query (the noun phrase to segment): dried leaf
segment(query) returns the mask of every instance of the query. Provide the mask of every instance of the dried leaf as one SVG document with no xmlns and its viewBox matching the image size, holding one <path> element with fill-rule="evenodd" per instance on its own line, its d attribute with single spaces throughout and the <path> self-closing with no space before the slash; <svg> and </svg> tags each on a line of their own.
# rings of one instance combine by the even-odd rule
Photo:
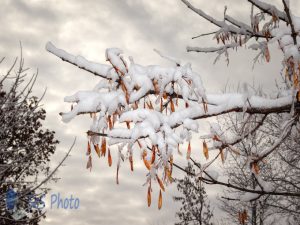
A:
<svg viewBox="0 0 300 225">
<path fill-rule="evenodd" d="M 185 103 L 185 107 L 188 108 L 189 106 L 189 105 L 186 101 Z"/>
<path fill-rule="evenodd" d="M 241 225 L 245 225 L 248 218 L 248 216 L 246 210 L 242 211 L 244 212 L 239 212 L 238 215 L 239 222 Z"/>
<path fill-rule="evenodd" d="M 189 141 L 188 145 L 186 158 L 189 160 L 191 155 L 191 145 Z"/>
<path fill-rule="evenodd" d="M 92 158 L 93 157 L 89 156 L 86 167 L 88 170 L 89 168 L 91 172 L 92 166 Z"/>
<path fill-rule="evenodd" d="M 151 205 L 151 188 L 149 185 L 147 195 L 147 199 L 148 207 L 152 206 Z"/>
<path fill-rule="evenodd" d="M 138 102 L 136 100 L 132 106 L 133 110 L 139 109 L 138 108 Z"/>
<path fill-rule="evenodd" d="M 153 82 L 153 83 L 155 94 L 159 94 L 160 90 L 159 88 L 158 81 L 154 79 Z"/>
<path fill-rule="evenodd" d="M 223 149 L 220 149 L 220 155 L 222 163 L 224 164 L 225 160 Z"/>
<path fill-rule="evenodd" d="M 158 206 L 159 211 L 160 210 L 162 206 L 162 194 L 161 189 L 159 193 Z"/>
<path fill-rule="evenodd" d="M 143 158 L 144 163 L 147 169 L 150 170 L 151 169 L 151 165 L 146 158 Z"/>
<path fill-rule="evenodd" d="M 171 169 L 173 166 L 173 156 L 171 155 L 169 160 L 170 162 Z"/>
<path fill-rule="evenodd" d="M 294 73 L 293 77 L 294 79 L 293 78 L 294 82 L 294 87 L 298 87 L 299 82 L 297 73 Z"/>
<path fill-rule="evenodd" d="M 253 162 L 255 163 L 252 163 L 252 167 L 255 173 L 255 174 L 259 174 L 260 169 L 257 162 Z"/>
<path fill-rule="evenodd" d="M 300 102 L 300 91 L 297 91 L 297 101 Z"/>
<path fill-rule="evenodd" d="M 156 177 L 156 178 L 159 184 L 160 188 L 164 191 L 165 191 L 165 189 L 162 181 L 158 176 L 157 174 Z"/>
<path fill-rule="evenodd" d="M 118 113 L 116 111 L 113 115 L 112 121 L 113 125 L 114 127 L 114 125 L 117 120 Z"/>
<path fill-rule="evenodd" d="M 129 104 L 129 95 L 126 87 L 122 81 L 121 82 L 121 87 L 123 91 L 125 94 L 125 96 L 127 104 Z"/>
<path fill-rule="evenodd" d="M 220 141 L 219 137 L 216 135 L 214 135 L 212 139 L 215 141 Z"/>
<path fill-rule="evenodd" d="M 168 179 L 168 180 L 171 184 L 173 182 L 172 173 L 167 166 L 166 168 L 165 166 L 165 176 L 164 181 L 167 177 Z"/>
<path fill-rule="evenodd" d="M 95 147 L 94 148 L 99 158 L 100 156 L 100 149 L 98 144 L 97 144 L 93 146 Z"/>
<path fill-rule="evenodd" d="M 119 165 L 117 165 L 116 178 L 116 183 L 118 186 L 119 182 Z"/>
<path fill-rule="evenodd" d="M 125 121 L 126 123 L 127 129 L 130 129 L 130 121 Z"/>
<path fill-rule="evenodd" d="M 206 102 L 205 102 L 203 98 L 202 97 L 202 101 L 204 112 L 207 113 L 208 111 L 208 106 Z"/>
<path fill-rule="evenodd" d="M 166 92 L 163 93 L 163 98 L 166 100 L 168 97 Z"/>
<path fill-rule="evenodd" d="M 153 110 L 154 108 L 150 99 L 148 104 L 148 102 L 146 103 L 149 109 Z"/>
<path fill-rule="evenodd" d="M 129 157 L 130 167 L 131 171 L 134 171 L 133 164 L 133 158 L 131 153 Z"/>
<path fill-rule="evenodd" d="M 73 109 L 73 103 L 71 106 L 71 112 Z"/>
<path fill-rule="evenodd" d="M 152 164 L 155 162 L 156 154 L 155 146 L 153 144 L 152 149 L 151 165 Z"/>
<path fill-rule="evenodd" d="M 89 140 L 88 143 L 86 155 L 90 155 L 91 153 L 91 148 Z"/>
<path fill-rule="evenodd" d="M 108 147 L 108 164 L 110 168 L 112 165 L 112 159 L 110 150 Z"/>
<path fill-rule="evenodd" d="M 265 58 L 267 62 L 270 62 L 270 54 L 268 46 L 266 46 L 264 54 Z"/>
<path fill-rule="evenodd" d="M 102 139 L 101 148 L 101 156 L 104 156 L 105 158 L 106 152 L 106 139 L 104 138 Z"/>
<path fill-rule="evenodd" d="M 163 110 L 163 99 L 161 97 L 160 104 L 160 112 L 164 111 Z"/>
<path fill-rule="evenodd" d="M 171 111 L 174 112 L 175 112 L 175 108 L 172 98 L 170 98 Z"/>
<path fill-rule="evenodd" d="M 111 130 L 113 127 L 112 118 L 111 120 L 111 115 L 108 115 L 107 122 L 108 120 L 109 129 Z"/>
<path fill-rule="evenodd" d="M 203 153 L 206 159 L 209 159 L 209 153 L 207 145 L 205 141 L 203 143 Z"/>
</svg>

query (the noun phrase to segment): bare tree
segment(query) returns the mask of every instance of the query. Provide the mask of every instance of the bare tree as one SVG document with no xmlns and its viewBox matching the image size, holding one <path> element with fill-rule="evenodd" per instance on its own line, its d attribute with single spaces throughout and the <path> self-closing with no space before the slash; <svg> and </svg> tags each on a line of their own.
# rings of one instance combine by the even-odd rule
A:
<svg viewBox="0 0 300 225">
<path fill-rule="evenodd" d="M 262 174 L 261 178 L 277 190 L 284 190 L 288 192 L 295 192 L 299 191 L 299 150 L 299 135 L 296 131 L 294 135 L 290 135 L 284 142 L 280 148 L 280 151 L 275 152 L 268 160 L 264 160 L 260 167 L 250 165 L 246 159 L 233 155 L 229 156 L 225 165 L 225 175 L 229 178 L 230 182 L 238 186 L 245 187 L 252 187 L 254 191 L 263 182 L 257 179 L 257 175 Z M 286 221 L 292 224 L 297 224 L 299 219 L 298 216 L 300 212 L 299 199 L 297 198 L 285 196 L 272 196 L 268 195 L 260 196 L 248 196 L 241 191 L 229 189 L 225 190 L 225 197 L 222 197 L 223 204 L 222 208 L 229 216 L 232 222 L 238 222 L 238 214 L 245 209 L 249 212 L 249 221 L 252 225 L 261 224 L 286 223 Z M 243 154 L 251 157 L 250 153 L 254 151 L 258 152 L 264 146 L 271 146 L 280 134 L 280 129 L 283 118 L 279 115 L 274 115 L 267 118 L 263 126 L 261 127 L 249 137 L 245 139 L 235 146 Z M 237 119 L 237 115 L 230 115 L 218 121 L 236 134 L 241 133 L 241 125 L 236 123 Z"/>
<path fill-rule="evenodd" d="M 21 55 L 20 59 L 16 58 L 11 67 L 7 70 L 6 74 L 1 75 L 0 86 L 0 185 L 0 224 L 38 224 L 41 217 L 45 217 L 45 213 L 42 209 L 43 205 L 42 196 L 47 193 L 48 189 L 43 185 L 53 178 L 53 174 L 57 171 L 58 167 L 53 171 L 50 171 L 49 163 L 51 155 L 55 152 L 56 146 L 59 142 L 54 137 L 55 132 L 44 128 L 42 123 L 46 116 L 46 111 L 39 105 L 43 95 L 40 99 L 32 95 L 32 91 L 38 74 L 37 72 L 27 79 L 28 69 L 24 68 L 24 61 L 21 50 Z M 60 164 L 66 159 L 70 152 L 68 152 Z M 2 65 L 5 59 L 2 58 L 0 62 Z M 40 181 L 44 176 L 45 178 Z"/>
<path fill-rule="evenodd" d="M 187 225 L 191 224 L 198 225 L 212 225 L 211 221 L 213 216 L 213 212 L 210 208 L 210 204 L 208 200 L 204 185 L 201 180 L 194 177 L 189 174 L 185 174 L 187 175 L 182 179 L 176 179 L 177 188 L 181 195 L 174 197 L 174 201 L 177 201 L 181 203 L 180 210 L 176 214 L 180 221 L 181 222 L 175 223 L 178 225 Z M 195 168 L 189 163 L 187 167 L 186 166 L 186 171 L 195 173 Z"/>
</svg>

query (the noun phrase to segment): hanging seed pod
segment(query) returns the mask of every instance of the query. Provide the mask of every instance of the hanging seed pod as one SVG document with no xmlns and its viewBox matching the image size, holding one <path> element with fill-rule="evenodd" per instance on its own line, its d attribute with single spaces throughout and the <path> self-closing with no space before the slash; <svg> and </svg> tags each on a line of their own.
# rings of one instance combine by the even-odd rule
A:
<svg viewBox="0 0 300 225">
<path fill-rule="evenodd" d="M 206 102 L 205 103 L 204 99 L 202 99 L 203 107 L 205 113 L 209 112 L 208 111 L 208 106 Z"/>
<path fill-rule="evenodd" d="M 113 115 L 112 121 L 113 127 L 114 125 L 117 120 L 118 113 L 116 111 Z"/>
<path fill-rule="evenodd" d="M 297 97 L 297 102 L 300 102 L 300 91 L 298 90 L 296 95 Z"/>
<path fill-rule="evenodd" d="M 191 151 L 191 146 L 190 142 L 189 142 L 187 150 L 187 154 L 186 157 L 188 161 L 190 159 Z"/>
<path fill-rule="evenodd" d="M 99 158 L 100 156 L 100 149 L 98 144 L 97 144 L 93 146 L 95 147 L 94 148 Z"/>
<path fill-rule="evenodd" d="M 151 169 L 151 165 L 145 157 L 143 157 L 143 161 L 147 169 L 150 170 Z"/>
<path fill-rule="evenodd" d="M 156 177 L 156 178 L 160 187 L 164 192 L 165 190 L 162 180 L 158 177 L 158 176 L 157 174 Z"/>
<path fill-rule="evenodd" d="M 170 98 L 171 111 L 174 112 L 175 112 L 175 108 L 172 98 Z"/>
<path fill-rule="evenodd" d="M 101 156 L 104 156 L 105 158 L 106 152 L 106 139 L 104 138 L 102 139 L 101 148 Z"/>
<path fill-rule="evenodd" d="M 209 154 L 207 145 L 205 141 L 203 143 L 203 153 L 206 159 L 210 158 L 209 157 Z"/>
<path fill-rule="evenodd" d="M 166 92 L 163 92 L 163 98 L 166 100 L 168 97 Z"/>
<path fill-rule="evenodd" d="M 270 54 L 268 46 L 266 46 L 264 54 L 265 58 L 267 62 L 270 62 Z"/>
<path fill-rule="evenodd" d="M 91 153 L 91 148 L 89 140 L 88 142 L 86 155 L 90 155 Z"/>
<path fill-rule="evenodd" d="M 156 149 L 154 145 L 152 147 L 152 152 L 151 163 L 152 165 L 155 161 L 156 155 Z"/>
<path fill-rule="evenodd" d="M 223 151 L 225 150 L 221 149 L 220 150 L 220 155 L 222 163 L 223 165 L 225 161 L 224 152 Z"/>
<path fill-rule="evenodd" d="M 108 147 L 108 164 L 110 168 L 112 165 L 112 159 L 110 150 Z"/>
<path fill-rule="evenodd" d="M 147 195 L 147 199 L 148 207 L 152 206 L 151 205 L 151 186 L 149 186 L 148 189 Z"/>
<path fill-rule="evenodd" d="M 111 130 L 113 127 L 113 123 L 111 117 L 111 115 L 108 115 L 107 122 L 108 120 L 109 129 Z"/>
<path fill-rule="evenodd" d="M 130 122 L 129 121 L 125 121 L 126 123 L 127 129 L 130 129 Z"/>
<path fill-rule="evenodd" d="M 256 163 L 252 163 L 252 167 L 256 175 L 257 174 L 258 176 L 260 169 L 258 165 L 258 163 L 254 162 Z"/>
<path fill-rule="evenodd" d="M 165 176 L 164 178 L 165 182 L 167 178 L 170 183 L 174 182 L 173 181 L 172 174 L 168 167 L 165 167 Z"/>
<path fill-rule="evenodd" d="M 153 82 L 154 90 L 156 95 L 158 95 L 160 91 L 158 83 L 158 81 L 154 79 Z"/>
<path fill-rule="evenodd" d="M 90 169 L 91 172 L 92 166 L 92 159 L 91 155 L 90 155 L 87 162 L 86 168 L 89 169 Z"/>
<path fill-rule="evenodd" d="M 133 158 L 131 152 L 129 157 L 130 167 L 131 171 L 134 171 L 133 164 Z"/>
<path fill-rule="evenodd" d="M 116 177 L 116 183 L 118 186 L 119 182 L 119 165 L 117 166 Z"/>
<path fill-rule="evenodd" d="M 158 206 L 159 211 L 160 210 L 162 206 L 162 194 L 161 189 L 159 193 Z"/>
</svg>

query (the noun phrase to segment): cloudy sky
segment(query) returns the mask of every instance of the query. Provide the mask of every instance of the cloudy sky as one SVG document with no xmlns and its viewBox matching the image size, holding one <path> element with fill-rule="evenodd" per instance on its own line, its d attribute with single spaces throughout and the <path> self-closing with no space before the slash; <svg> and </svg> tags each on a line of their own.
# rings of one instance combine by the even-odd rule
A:
<svg viewBox="0 0 300 225">
<path fill-rule="evenodd" d="M 194 40 L 190 37 L 203 33 L 215 31 L 215 27 L 190 11 L 180 0 L 87 0 L 83 1 L 79 0 L 68 1 L 64 0 L 3 0 L 0 9 L 1 28 L 0 41 L 0 56 L 6 56 L 6 65 L 10 64 L 15 56 L 19 55 L 19 41 L 22 42 L 26 65 L 31 68 L 33 73 L 38 67 L 39 75 L 34 91 L 39 97 L 46 87 L 47 93 L 43 101 L 43 106 L 47 111 L 46 127 L 56 131 L 56 136 L 60 141 L 52 162 L 53 167 L 61 159 L 76 135 L 77 141 L 70 158 L 65 162 L 65 166 L 60 169 L 58 175 L 61 179 L 58 183 L 50 184 L 52 190 L 46 198 L 47 202 L 47 218 L 42 224 L 88 225 L 101 224 L 141 224 L 154 225 L 173 224 L 175 220 L 175 213 L 179 206 L 172 201 L 172 197 L 176 192 L 176 186 L 169 186 L 164 196 L 163 210 L 158 211 L 155 202 L 150 209 L 146 205 L 146 187 L 141 186 L 145 180 L 145 170 L 138 167 L 134 173 L 130 173 L 127 165 L 122 167 L 120 178 L 120 185 L 115 185 L 115 164 L 109 169 L 106 161 L 95 158 L 92 173 L 85 169 L 87 159 L 85 155 L 87 140 L 85 133 L 89 127 L 90 119 L 86 116 L 81 116 L 66 124 L 62 123 L 58 112 L 69 110 L 70 105 L 63 103 L 63 98 L 74 93 L 79 90 L 88 90 L 93 88 L 98 79 L 92 75 L 62 61 L 49 53 L 45 49 L 45 44 L 49 41 L 75 55 L 81 55 L 92 61 L 104 63 L 104 52 L 107 47 L 117 47 L 123 49 L 126 56 L 132 56 L 139 64 L 166 64 L 153 50 L 154 47 L 185 62 L 191 62 L 194 69 L 201 74 L 207 90 L 213 92 L 222 91 L 227 81 L 231 84 L 236 85 L 240 82 L 250 82 L 254 81 L 258 84 L 262 84 L 266 91 L 271 90 L 275 86 L 274 75 L 279 78 L 280 56 L 275 47 L 270 65 L 257 64 L 252 71 L 252 63 L 255 53 L 242 49 L 238 52 L 231 52 L 228 68 L 223 57 L 218 64 L 213 65 L 215 54 L 203 54 L 187 53 L 185 49 L 187 45 L 208 47 L 215 44 L 210 37 Z M 193 4 L 221 20 L 225 4 L 229 14 L 248 22 L 250 6 L 247 1 L 237 0 L 213 0 L 209 1 L 199 0 L 193 0 Z M 60 193 L 61 197 L 66 198 L 72 196 L 80 199 L 80 208 L 76 210 L 50 209 L 50 195 Z M 214 187 L 207 187 L 211 201 L 220 194 L 218 189 Z M 299 14 L 300 5 L 298 1 L 291 0 L 291 4 L 297 9 Z M 175 171 L 175 176 L 183 176 L 179 171 Z M 196 140 L 192 146 L 201 145 Z M 154 199 L 158 197 L 154 191 Z"/>
</svg>

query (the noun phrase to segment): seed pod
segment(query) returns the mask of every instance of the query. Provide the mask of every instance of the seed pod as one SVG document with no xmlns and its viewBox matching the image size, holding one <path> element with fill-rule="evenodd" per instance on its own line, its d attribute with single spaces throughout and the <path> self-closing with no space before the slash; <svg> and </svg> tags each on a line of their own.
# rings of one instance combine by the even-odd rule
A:
<svg viewBox="0 0 300 225">
<path fill-rule="evenodd" d="M 98 144 L 97 144 L 93 146 L 95 147 L 94 148 L 99 158 L 100 156 L 100 149 Z"/>
<path fill-rule="evenodd" d="M 148 207 L 152 206 L 151 205 L 151 188 L 149 185 L 147 195 L 147 199 Z"/>
<path fill-rule="evenodd" d="M 206 159 L 210 158 L 209 157 L 209 154 L 207 145 L 205 141 L 203 143 L 203 153 Z"/>
<path fill-rule="evenodd" d="M 162 180 L 158 177 L 158 176 L 157 174 L 156 177 L 156 178 L 160 187 L 164 192 L 165 190 Z"/>
<path fill-rule="evenodd" d="M 108 164 L 110 168 L 112 165 L 112 159 L 109 147 L 108 150 Z"/>
<path fill-rule="evenodd" d="M 191 154 L 191 146 L 190 142 L 189 142 L 187 150 L 187 154 L 186 157 L 189 161 Z"/>
<path fill-rule="evenodd" d="M 161 189 L 159 193 L 158 206 L 159 211 L 160 210 L 162 206 L 162 194 Z"/>
</svg>

